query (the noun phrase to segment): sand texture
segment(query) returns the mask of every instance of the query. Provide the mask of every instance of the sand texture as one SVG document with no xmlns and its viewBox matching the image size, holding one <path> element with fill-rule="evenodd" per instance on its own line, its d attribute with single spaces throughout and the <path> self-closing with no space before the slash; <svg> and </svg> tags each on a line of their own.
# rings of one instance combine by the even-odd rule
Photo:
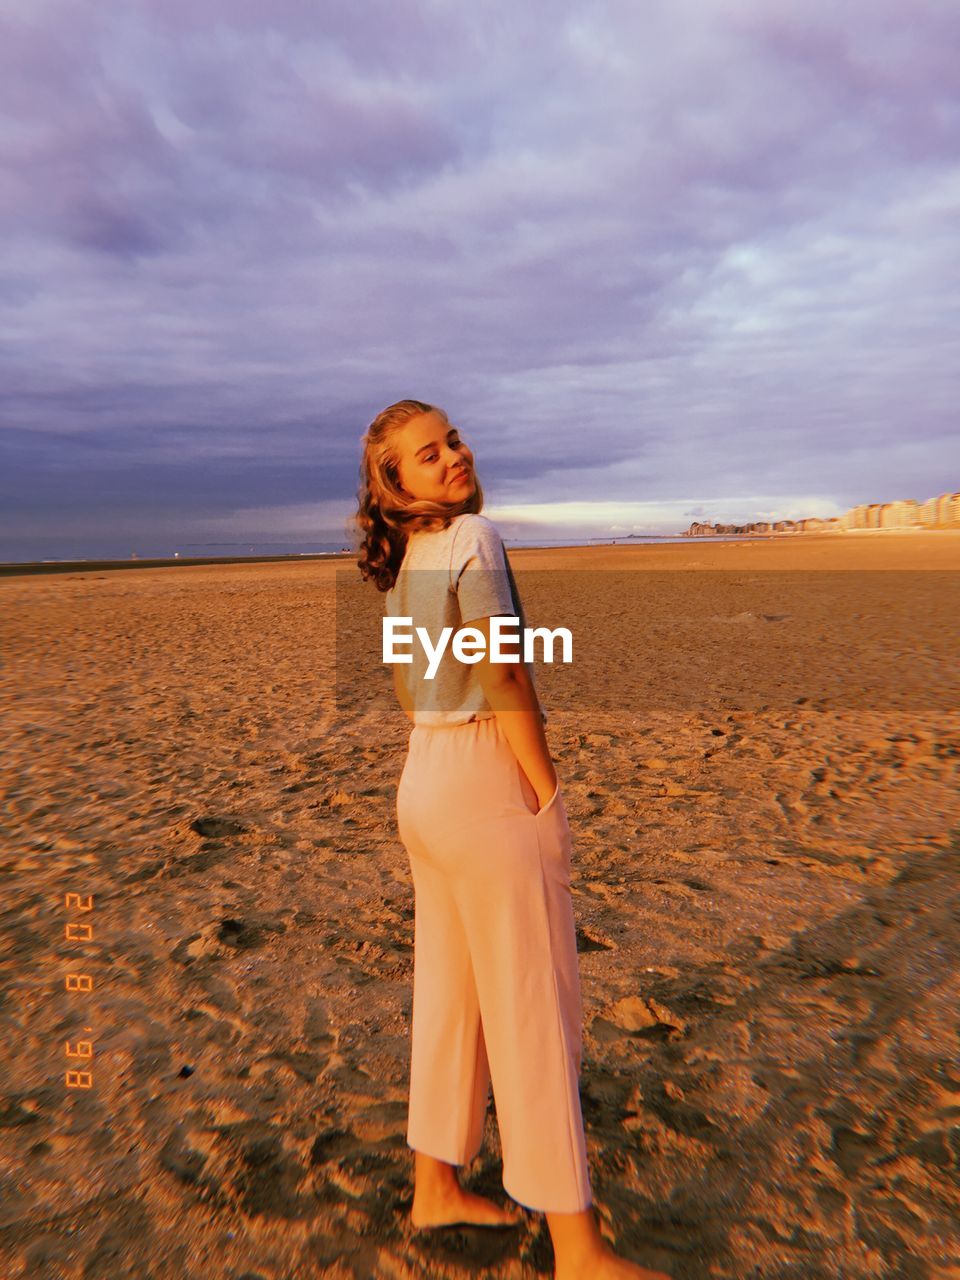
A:
<svg viewBox="0 0 960 1280">
<path fill-rule="evenodd" d="M 413 888 L 394 813 L 409 728 L 383 669 L 352 652 L 333 561 L 67 572 L 0 580 L 3 864 L 0 1276 L 10 1280 L 304 1280 L 308 1277 L 549 1277 L 553 1252 L 541 1214 L 506 1232 L 459 1228 L 420 1237 L 409 1227 L 413 1156 L 405 1142 L 413 931 Z M 957 604 L 960 534 L 881 535 L 510 552 L 531 614 L 568 617 L 590 671 L 537 673 L 574 842 L 573 885 L 584 1009 L 583 1104 L 595 1198 L 604 1232 L 625 1256 L 682 1280 L 956 1280 L 960 1275 L 960 1056 L 958 1043 L 960 824 Z M 484 1149 L 463 1180 L 502 1201 L 495 1105 L 490 1105 Z M 383 605 L 366 586 L 359 632 Z M 90 1070 L 91 1088 L 67 1087 L 67 1069 Z M 67 974 L 90 974 L 92 990 L 66 990 Z"/>
</svg>

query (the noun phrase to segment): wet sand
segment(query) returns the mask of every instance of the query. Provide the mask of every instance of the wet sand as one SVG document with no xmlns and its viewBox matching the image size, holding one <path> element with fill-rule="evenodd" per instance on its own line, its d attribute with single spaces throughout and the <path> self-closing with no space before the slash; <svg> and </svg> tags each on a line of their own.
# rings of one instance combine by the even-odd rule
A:
<svg viewBox="0 0 960 1280">
<path fill-rule="evenodd" d="M 37 574 L 0 580 L 3 662 L 3 1036 L 0 1081 L 0 1276 L 296 1280 L 308 1277 L 550 1276 L 552 1251 L 542 1215 L 506 1233 L 459 1227 L 419 1238 L 408 1225 L 413 1158 L 405 1140 L 414 895 L 393 806 L 410 726 L 394 702 L 388 675 L 335 699 L 335 563 L 315 561 Z M 955 690 L 957 533 L 882 534 L 509 551 L 516 572 L 562 569 L 546 584 L 578 618 L 620 574 L 662 574 L 684 634 L 674 645 L 649 592 L 617 592 L 617 616 L 639 643 L 663 700 L 631 702 L 612 663 L 601 671 L 612 709 L 574 704 L 543 679 L 548 731 L 574 836 L 573 885 L 584 1009 L 583 1105 L 596 1203 L 605 1233 L 627 1257 L 675 1276 L 807 1280 L 960 1276 L 960 1060 L 957 1046 L 960 714 Z M 907 597 L 883 687 L 861 698 L 826 696 L 842 654 L 885 635 L 875 587 Z M 483 1152 L 463 1176 L 469 1187 L 503 1200 L 494 1098 Z M 692 636 L 710 644 L 712 678 L 684 700 Z M 742 687 L 775 690 L 748 707 L 716 676 L 722 651 Z M 804 644 L 791 686 L 775 684 L 788 638 Z M 850 610 L 820 608 L 838 573 L 849 574 Z M 911 657 L 926 686 L 903 700 L 898 675 Z M 778 574 L 775 611 L 745 598 Z M 583 644 L 602 639 L 610 614 L 584 623 Z M 65 990 L 67 974 L 91 975 L 93 990 Z M 67 1087 L 69 1067 L 90 1071 L 89 1087 Z"/>
</svg>

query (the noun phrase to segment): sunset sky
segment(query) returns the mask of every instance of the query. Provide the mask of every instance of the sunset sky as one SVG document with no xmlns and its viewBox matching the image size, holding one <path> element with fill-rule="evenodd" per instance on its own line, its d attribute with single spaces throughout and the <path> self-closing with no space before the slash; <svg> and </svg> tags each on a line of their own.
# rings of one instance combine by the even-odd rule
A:
<svg viewBox="0 0 960 1280">
<path fill-rule="evenodd" d="M 481 4 L 395 0 L 0 0 L 0 557 L 165 553 L 200 542 L 344 543 L 343 524 L 355 506 L 360 435 L 380 408 L 407 395 L 442 405 L 473 448 L 490 515 L 509 539 L 678 531 L 695 519 L 733 521 L 837 515 L 856 503 L 928 496 L 960 487 L 960 58 L 960 6 L 953 0 L 644 0 L 494 0 Z"/>
</svg>

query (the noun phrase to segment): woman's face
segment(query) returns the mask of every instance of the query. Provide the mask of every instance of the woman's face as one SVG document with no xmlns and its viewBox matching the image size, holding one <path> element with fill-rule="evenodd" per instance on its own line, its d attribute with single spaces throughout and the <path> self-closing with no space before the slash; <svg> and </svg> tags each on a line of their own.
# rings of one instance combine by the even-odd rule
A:
<svg viewBox="0 0 960 1280">
<path fill-rule="evenodd" d="M 437 413 L 429 412 L 410 419 L 398 433 L 400 487 L 412 498 L 450 504 L 460 503 L 476 490 L 472 452 L 460 438 L 457 428 L 448 424 Z"/>
</svg>

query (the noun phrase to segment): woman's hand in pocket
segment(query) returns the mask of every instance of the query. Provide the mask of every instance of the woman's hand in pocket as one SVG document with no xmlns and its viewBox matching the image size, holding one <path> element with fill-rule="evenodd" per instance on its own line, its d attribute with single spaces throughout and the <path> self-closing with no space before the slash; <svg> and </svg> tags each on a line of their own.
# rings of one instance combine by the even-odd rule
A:
<svg viewBox="0 0 960 1280">
<path fill-rule="evenodd" d="M 559 785 L 558 779 L 549 791 L 542 795 L 538 793 L 538 812 L 544 809 L 557 792 Z"/>
</svg>

